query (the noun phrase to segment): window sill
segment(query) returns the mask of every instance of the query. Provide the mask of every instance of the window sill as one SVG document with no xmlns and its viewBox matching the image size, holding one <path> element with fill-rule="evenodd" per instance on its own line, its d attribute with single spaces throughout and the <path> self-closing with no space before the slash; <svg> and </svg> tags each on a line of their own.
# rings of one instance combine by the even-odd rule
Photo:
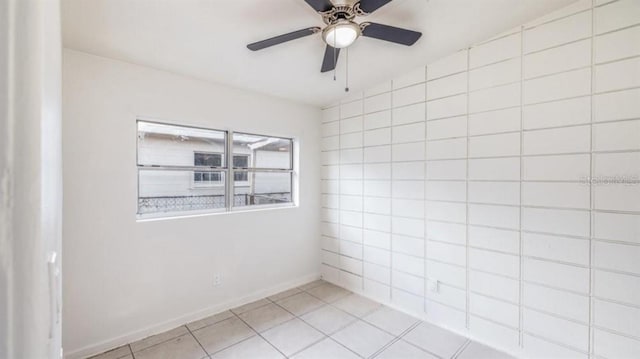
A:
<svg viewBox="0 0 640 359">
<path fill-rule="evenodd" d="M 235 207 L 228 211 L 224 208 L 214 210 L 200 211 L 168 212 L 159 213 L 139 214 L 136 215 L 136 222 L 149 222 L 179 219 L 184 219 L 201 217 L 222 215 L 246 213 L 272 210 L 293 209 L 298 208 L 300 205 L 293 203 L 285 203 L 281 204 L 257 205 L 250 206 Z"/>
</svg>

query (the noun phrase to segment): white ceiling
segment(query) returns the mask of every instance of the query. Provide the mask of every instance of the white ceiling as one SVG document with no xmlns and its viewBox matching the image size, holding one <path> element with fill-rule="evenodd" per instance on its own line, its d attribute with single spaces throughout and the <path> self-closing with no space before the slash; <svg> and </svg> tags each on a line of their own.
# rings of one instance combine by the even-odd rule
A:
<svg viewBox="0 0 640 359">
<path fill-rule="evenodd" d="M 65 47 L 228 85 L 248 89 L 318 106 L 329 104 L 344 96 L 345 52 L 341 53 L 338 65 L 338 81 L 333 82 L 333 73 L 319 73 L 325 45 L 318 34 L 256 52 L 248 51 L 246 44 L 284 33 L 312 26 L 323 26 L 320 16 L 302 0 L 62 0 L 63 41 Z M 349 48 L 349 81 L 352 92 L 360 90 L 427 63 L 571 3 L 576 0 L 395 0 L 370 16 L 366 20 L 421 31 L 424 35 L 413 47 L 407 47 L 363 37 Z"/>
</svg>

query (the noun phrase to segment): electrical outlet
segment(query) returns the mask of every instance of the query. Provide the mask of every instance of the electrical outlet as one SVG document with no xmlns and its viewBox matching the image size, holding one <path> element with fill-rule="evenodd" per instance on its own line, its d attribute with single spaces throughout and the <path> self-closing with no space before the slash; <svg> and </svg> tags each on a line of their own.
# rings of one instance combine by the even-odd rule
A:
<svg viewBox="0 0 640 359">
<path fill-rule="evenodd" d="M 218 273 L 219 274 L 214 274 L 214 279 L 213 283 L 214 287 L 220 286 L 222 283 L 222 275 Z"/>
<path fill-rule="evenodd" d="M 428 279 L 427 282 L 428 290 L 431 292 L 435 292 L 436 294 L 439 290 L 439 281 L 435 279 Z"/>
</svg>

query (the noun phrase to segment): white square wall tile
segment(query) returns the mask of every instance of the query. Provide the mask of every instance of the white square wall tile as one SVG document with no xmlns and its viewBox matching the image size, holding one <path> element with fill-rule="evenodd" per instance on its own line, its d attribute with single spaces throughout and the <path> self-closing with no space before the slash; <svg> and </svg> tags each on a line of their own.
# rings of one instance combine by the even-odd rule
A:
<svg viewBox="0 0 640 359">
<path fill-rule="evenodd" d="M 569 321 L 528 309 L 524 309 L 523 314 L 523 320 L 524 330 L 553 341 L 558 342 L 583 351 L 587 351 L 589 344 L 589 326 Z"/>
<path fill-rule="evenodd" d="M 489 226 L 508 229 L 518 229 L 520 222 L 520 208 L 512 206 L 491 205 L 469 204 L 469 223 L 472 224 Z"/>
<path fill-rule="evenodd" d="M 531 54 L 525 56 L 524 61 L 524 78 L 529 78 L 541 76 L 579 68 L 583 67 L 590 66 L 591 62 L 591 40 L 588 39 Z"/>
<path fill-rule="evenodd" d="M 363 241 L 366 246 L 371 246 L 389 250 L 391 247 L 391 235 L 388 233 L 370 230 L 363 230 Z"/>
<path fill-rule="evenodd" d="M 423 218 L 425 210 L 424 202 L 422 200 L 404 199 L 392 199 L 392 212 L 394 216 L 406 217 L 411 218 Z"/>
<path fill-rule="evenodd" d="M 590 216 L 588 211 L 551 209 L 533 208 L 522 208 L 522 229 L 532 231 L 576 236 L 589 237 Z"/>
<path fill-rule="evenodd" d="M 594 195 L 595 199 L 595 208 L 601 210 L 630 211 L 640 212 L 640 186 L 636 185 L 620 184 L 614 185 L 604 185 L 596 186 Z M 636 175 L 636 184 L 638 178 Z"/>
<path fill-rule="evenodd" d="M 394 90 L 392 94 L 392 101 L 393 107 L 398 107 L 425 101 L 426 95 L 425 97 L 426 91 L 424 84 L 418 84 L 414 85 L 400 89 Z"/>
<path fill-rule="evenodd" d="M 382 93 L 389 92 L 392 90 L 392 84 L 390 79 L 389 81 L 385 81 L 371 87 L 370 87 L 364 91 L 364 96 L 365 98 L 374 96 Z"/>
<path fill-rule="evenodd" d="M 602 239 L 605 239 L 617 241 L 623 241 L 633 243 L 640 244 L 640 215 L 632 214 L 609 213 L 597 212 L 594 215 L 594 237 Z"/>
<path fill-rule="evenodd" d="M 521 61 L 519 57 L 505 61 L 472 70 L 469 74 L 469 90 L 472 91 L 506 84 L 519 81 L 521 77 Z"/>
<path fill-rule="evenodd" d="M 350 148 L 357 148 L 362 147 L 363 141 L 363 136 L 362 132 L 356 132 L 354 133 L 344 134 L 340 135 L 340 147 L 341 149 Z"/>
<path fill-rule="evenodd" d="M 638 276 L 611 272 L 603 270 L 595 270 L 594 279 L 594 295 L 599 298 L 611 300 L 623 303 L 632 304 L 640 302 L 640 277 Z"/>
<path fill-rule="evenodd" d="M 364 221 L 363 228 L 368 229 L 384 232 L 391 232 L 391 217 L 387 214 L 379 214 L 365 213 L 363 221 Z M 391 206 L 387 206 L 384 210 L 388 213 Z M 389 199 L 382 199 L 385 200 Z"/>
<path fill-rule="evenodd" d="M 340 119 L 339 112 L 339 106 L 337 106 L 328 108 L 322 110 L 322 122 L 325 123 L 330 122 L 337 121 Z"/>
<path fill-rule="evenodd" d="M 392 233 L 416 237 L 423 238 L 425 229 L 424 220 L 420 219 L 402 218 L 396 217 L 392 217 Z"/>
<path fill-rule="evenodd" d="M 363 126 L 365 130 L 368 130 L 378 128 L 387 127 L 391 125 L 391 110 L 384 110 L 386 111 L 377 112 L 365 115 L 364 120 Z"/>
<path fill-rule="evenodd" d="M 640 323 L 640 309 L 636 307 L 632 307 L 615 303 L 607 302 L 598 299 L 594 299 L 594 324 L 597 326 L 602 327 L 636 337 L 640 337 L 640 328 L 637 324 Z"/>
<path fill-rule="evenodd" d="M 431 240 L 435 240 L 443 242 L 447 242 L 457 244 L 466 244 L 466 227 L 464 224 L 448 223 L 444 222 L 428 221 L 427 226 L 427 238 Z"/>
<path fill-rule="evenodd" d="M 391 143 L 391 128 L 383 128 L 379 129 L 371 130 L 364 132 L 364 146 L 375 146 L 389 144 Z"/>
<path fill-rule="evenodd" d="M 523 128 L 526 130 L 582 124 L 588 124 L 591 120 L 591 102 L 590 97 L 580 97 L 577 98 L 551 102 L 525 106 L 523 108 Z"/>
<path fill-rule="evenodd" d="M 444 283 L 459 287 L 466 287 L 466 269 L 463 267 L 453 265 L 429 260 L 426 260 L 427 273 L 427 277 L 433 280 L 437 280 Z"/>
<path fill-rule="evenodd" d="M 467 197 L 466 194 L 466 183 L 462 181 L 429 181 L 425 183 L 426 199 L 433 200 L 456 201 L 465 201 Z"/>
<path fill-rule="evenodd" d="M 584 183 L 531 182 L 526 182 L 522 184 L 522 205 L 549 207 L 564 208 L 571 208 L 590 209 L 590 186 Z"/>
<path fill-rule="evenodd" d="M 636 120 L 634 121 L 627 121 L 608 123 L 595 124 L 593 127 L 593 146 L 595 151 L 609 151 L 632 150 L 640 149 L 640 120 Z"/>
<path fill-rule="evenodd" d="M 594 267 L 636 274 L 640 274 L 640 263 L 637 258 L 640 258 L 640 246 L 605 242 L 595 241 L 593 245 L 594 247 Z"/>
<path fill-rule="evenodd" d="M 581 154 L 579 155 L 561 155 L 543 156 L 527 157 L 523 158 L 523 179 L 530 181 L 581 181 L 586 179 L 590 173 L 590 164 L 591 160 L 589 154 Z"/>
<path fill-rule="evenodd" d="M 358 132 L 362 131 L 363 127 L 363 117 L 359 116 L 357 117 L 350 118 L 348 119 L 344 119 L 340 121 L 340 133 L 342 134 L 347 133 Z"/>
<path fill-rule="evenodd" d="M 581 352 L 575 349 L 570 349 L 566 346 L 558 345 L 547 340 L 542 339 L 525 333 L 523 337 L 524 351 L 529 358 L 552 358 L 575 359 L 588 359 L 589 355 Z"/>
<path fill-rule="evenodd" d="M 546 235 L 530 233 L 522 233 L 523 254 L 529 256 L 570 263 L 586 266 L 589 266 L 590 244 L 588 240 L 557 236 Z"/>
<path fill-rule="evenodd" d="M 473 114 L 469 115 L 468 121 L 469 133 L 471 135 L 479 135 L 497 133 L 515 131 L 521 130 L 521 109 L 517 106 L 516 108 L 512 108 Z"/>
<path fill-rule="evenodd" d="M 386 146 L 382 145 L 384 146 L 366 147 L 364 149 L 364 163 L 370 163 L 391 162 L 391 146 Z"/>
<path fill-rule="evenodd" d="M 523 279 L 530 282 L 545 285 L 559 289 L 568 290 L 585 294 L 589 294 L 589 269 L 570 265 L 550 262 L 529 258 L 525 258 L 523 262 Z"/>
<path fill-rule="evenodd" d="M 595 122 L 602 122 L 616 120 L 632 119 L 640 117 L 640 101 L 637 100 L 640 98 L 640 89 L 635 89 L 631 90 L 628 90 L 595 95 L 593 99 L 594 119 Z"/>
<path fill-rule="evenodd" d="M 585 68 L 529 80 L 524 81 L 523 96 L 524 104 L 530 104 L 581 96 L 588 95 L 591 93 L 591 68 Z"/>
<path fill-rule="evenodd" d="M 358 101 L 355 101 L 343 104 L 340 107 L 340 119 L 344 119 L 360 115 L 364 114 L 363 113 L 363 102 L 360 100 L 356 100 Z"/>
<path fill-rule="evenodd" d="M 392 269 L 395 271 L 399 271 L 405 274 L 410 274 L 412 278 L 405 281 L 416 284 L 411 284 L 411 287 L 405 287 L 399 286 L 394 283 L 393 284 L 396 288 L 404 289 L 415 294 L 419 294 L 420 295 L 424 293 L 424 279 L 425 268 L 424 259 L 422 258 L 394 252 L 392 255 Z M 395 273 L 391 277 L 396 278 Z"/>
<path fill-rule="evenodd" d="M 464 223 L 466 220 L 466 205 L 463 203 L 458 203 L 435 201 L 427 201 L 426 205 L 427 209 L 427 218 L 432 220 L 436 220 L 460 223 Z"/>
<path fill-rule="evenodd" d="M 458 116 L 463 115 L 467 113 L 467 95 L 465 94 L 430 101 L 426 109 L 426 114 L 427 120 L 432 120 L 442 118 Z"/>
<path fill-rule="evenodd" d="M 594 44 L 595 59 L 596 63 L 600 63 L 634 56 L 640 55 L 640 27 L 633 27 L 627 29 L 599 36 L 594 39 L 595 43 Z"/>
<path fill-rule="evenodd" d="M 464 290 L 450 286 L 439 284 L 437 292 L 427 291 L 426 296 L 430 301 L 437 302 L 450 306 L 454 307 L 460 310 L 466 310 L 467 305 L 466 294 L 466 290 Z"/>
<path fill-rule="evenodd" d="M 378 179 L 378 180 L 389 179 L 391 178 L 391 165 L 388 163 L 377 163 L 373 164 L 364 164 L 364 178 L 373 180 Z"/>
<path fill-rule="evenodd" d="M 509 36 L 482 44 L 471 48 L 469 57 L 470 59 L 470 67 L 473 68 L 520 56 L 521 50 L 521 34 L 517 33 Z"/>
<path fill-rule="evenodd" d="M 391 281 L 391 271 L 389 267 L 384 266 L 366 262 L 364 264 L 364 277 L 368 279 L 374 280 L 382 284 L 390 285 Z"/>
<path fill-rule="evenodd" d="M 390 109 L 391 107 L 391 93 L 383 93 L 375 96 L 364 98 L 364 113 L 368 114 L 374 112 Z"/>
<path fill-rule="evenodd" d="M 323 137 L 325 137 L 334 136 L 339 134 L 339 122 L 337 121 L 333 121 L 335 122 L 323 123 L 321 126 L 321 132 Z"/>
<path fill-rule="evenodd" d="M 591 12 L 585 11 L 568 17 L 544 24 L 525 30 L 524 35 L 524 52 L 528 53 L 552 47 L 558 45 L 589 37 L 591 34 L 592 23 L 591 18 Z"/>
<path fill-rule="evenodd" d="M 471 248 L 469 251 L 469 268 L 475 269 L 495 274 L 503 275 L 515 279 L 519 278 L 520 268 L 520 260 L 516 255 L 512 255 Z"/>
<path fill-rule="evenodd" d="M 637 57 L 629 59 L 595 66 L 595 74 L 594 83 L 596 92 L 600 92 L 618 90 L 640 86 L 640 58 Z"/>
<path fill-rule="evenodd" d="M 520 156 L 520 132 L 515 133 L 477 136 L 469 138 L 469 157 L 492 157 L 515 156 Z"/>
<path fill-rule="evenodd" d="M 468 228 L 469 242 L 469 246 L 480 248 L 487 249 L 519 255 L 520 242 L 519 233 L 517 230 L 508 230 L 474 226 L 473 225 Z"/>
<path fill-rule="evenodd" d="M 477 294 L 471 293 L 469 300 L 469 311 L 474 314 L 487 318 L 490 318 L 499 323 L 515 328 L 519 327 L 519 309 L 518 305 L 501 301 Z"/>
<path fill-rule="evenodd" d="M 520 82 L 516 83 L 498 86 L 476 91 L 469 94 L 469 112 L 472 113 L 499 109 L 511 107 L 519 106 L 521 101 L 521 87 Z"/>
<path fill-rule="evenodd" d="M 523 136 L 523 153 L 526 155 L 552 154 L 572 153 L 589 152 L 591 148 L 591 130 L 590 126 L 578 126 L 572 127 L 531 131 L 525 132 Z"/>
<path fill-rule="evenodd" d="M 364 197 L 363 202 L 363 208 L 366 213 L 385 214 L 390 214 L 390 207 L 391 203 L 389 198 L 369 197 Z"/>
<path fill-rule="evenodd" d="M 420 141 L 425 141 L 425 132 L 426 126 L 424 122 L 420 122 L 418 123 L 395 126 L 392 129 L 392 143 L 400 143 Z"/>
<path fill-rule="evenodd" d="M 424 292 L 424 279 L 422 278 L 405 273 L 397 271 L 392 271 L 392 281 L 394 289 L 399 289 L 404 292 L 411 294 L 414 296 L 422 296 Z"/>
<path fill-rule="evenodd" d="M 640 340 L 636 340 L 628 337 L 615 334 L 599 329 L 594 329 L 594 353 L 599 356 L 610 358 L 631 358 L 640 353 Z"/>
<path fill-rule="evenodd" d="M 408 123 L 423 122 L 425 119 L 425 112 L 426 110 L 425 103 L 419 103 L 411 105 L 393 109 L 392 114 L 392 124 L 395 125 L 410 124 Z"/>
<path fill-rule="evenodd" d="M 474 337 L 485 342 L 494 344 L 502 349 L 510 350 L 514 352 L 518 350 L 518 343 L 519 335 L 518 331 L 513 328 L 498 323 L 494 321 L 489 321 L 474 315 L 469 315 L 469 329 Z M 457 358 L 463 359 L 480 358 L 483 354 L 490 358 L 495 359 L 512 357 L 494 350 L 489 350 L 485 355 L 484 351 L 477 356 L 464 356 L 469 349 L 473 349 L 476 342 L 471 342 L 463 352 Z"/>
<path fill-rule="evenodd" d="M 504 300 L 514 303 L 519 303 L 519 296 L 520 287 L 519 280 L 506 278 L 500 275 L 496 275 L 472 270 L 469 273 L 469 287 L 471 291 L 497 298 L 501 298 Z"/>
<path fill-rule="evenodd" d="M 392 237 L 393 248 L 394 252 L 411 255 L 417 257 L 424 257 L 425 244 L 425 240 L 422 238 L 411 237 L 407 236 L 394 234 Z"/>
<path fill-rule="evenodd" d="M 640 23 L 640 4 L 635 0 L 621 0 L 595 9 L 595 23 L 596 33 L 600 34 Z"/>
<path fill-rule="evenodd" d="M 425 193 L 424 181 L 394 181 L 392 184 L 392 198 L 417 199 L 424 199 Z"/>
<path fill-rule="evenodd" d="M 464 93 L 467 91 L 467 72 L 456 74 L 448 76 L 427 82 L 426 99 L 431 100 Z"/>
<path fill-rule="evenodd" d="M 427 258 L 434 260 L 442 261 L 446 263 L 462 266 L 466 265 L 466 249 L 464 246 L 438 242 L 428 241 L 427 246 Z"/>
<path fill-rule="evenodd" d="M 518 205 L 520 202 L 520 183 L 516 182 L 489 182 L 484 181 L 480 182 L 468 182 L 469 194 L 469 202 L 492 204 Z"/>
<path fill-rule="evenodd" d="M 584 323 L 589 323 L 589 297 L 585 295 L 580 295 L 561 290 L 559 290 L 533 284 L 524 283 L 523 290 L 523 303 L 525 306 L 571 319 Z"/>
<path fill-rule="evenodd" d="M 392 175 L 393 179 L 402 180 L 423 180 L 425 175 L 425 164 L 422 162 L 403 162 L 399 163 L 392 163 Z"/>
<path fill-rule="evenodd" d="M 469 160 L 469 180 L 520 180 L 520 157 L 514 157 L 512 158 L 478 159 Z"/>
<path fill-rule="evenodd" d="M 427 161 L 427 179 L 432 180 L 465 180 L 467 169 L 466 170 L 467 160 L 449 160 Z"/>
<path fill-rule="evenodd" d="M 467 60 L 468 54 L 467 50 L 462 50 L 441 59 L 427 66 L 427 80 L 438 78 L 455 73 L 465 71 L 467 68 Z"/>
<path fill-rule="evenodd" d="M 363 192 L 364 196 L 389 197 L 391 196 L 391 181 L 371 180 L 364 180 L 364 190 Z"/>
<path fill-rule="evenodd" d="M 466 116 L 458 116 L 458 117 L 429 121 L 427 123 L 427 140 L 461 137 L 465 137 L 467 133 L 467 120 Z"/>
<path fill-rule="evenodd" d="M 467 138 L 457 138 L 455 139 L 447 139 L 427 142 L 426 155 L 428 160 L 456 159 L 465 158 L 467 153 Z"/>
<path fill-rule="evenodd" d="M 425 299 L 423 305 L 426 309 L 428 321 L 443 327 L 454 329 L 458 331 L 462 331 L 466 330 L 466 312 L 453 308 L 428 299 Z"/>
</svg>

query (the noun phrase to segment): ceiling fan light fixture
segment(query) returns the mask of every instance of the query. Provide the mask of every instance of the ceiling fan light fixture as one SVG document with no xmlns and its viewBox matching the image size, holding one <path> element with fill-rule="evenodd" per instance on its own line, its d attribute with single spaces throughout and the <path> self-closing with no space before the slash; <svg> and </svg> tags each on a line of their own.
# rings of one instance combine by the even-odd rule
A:
<svg viewBox="0 0 640 359">
<path fill-rule="evenodd" d="M 335 48 L 345 48 L 353 44 L 355 41 L 361 34 L 360 26 L 353 21 L 343 20 L 327 26 L 322 33 L 325 43 L 328 45 Z"/>
</svg>

